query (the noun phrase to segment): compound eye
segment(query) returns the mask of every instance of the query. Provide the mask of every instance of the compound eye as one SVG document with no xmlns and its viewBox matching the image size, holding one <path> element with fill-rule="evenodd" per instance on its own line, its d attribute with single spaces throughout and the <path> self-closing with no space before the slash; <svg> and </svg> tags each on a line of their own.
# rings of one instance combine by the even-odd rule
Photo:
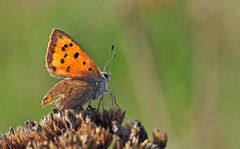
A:
<svg viewBox="0 0 240 149">
<path fill-rule="evenodd" d="M 109 76 L 107 74 L 103 74 L 103 75 L 107 80 Z"/>
</svg>

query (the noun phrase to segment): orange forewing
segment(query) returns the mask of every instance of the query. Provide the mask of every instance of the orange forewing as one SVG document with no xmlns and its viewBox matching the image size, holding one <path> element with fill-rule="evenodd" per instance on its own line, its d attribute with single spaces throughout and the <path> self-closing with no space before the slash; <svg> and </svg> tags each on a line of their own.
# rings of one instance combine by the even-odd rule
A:
<svg viewBox="0 0 240 149">
<path fill-rule="evenodd" d="M 58 30 L 59 29 L 54 29 L 50 37 L 50 41 L 48 46 L 46 58 L 46 65 L 51 75 L 54 76 L 58 77 L 77 78 L 83 76 L 91 76 L 100 77 L 101 75 L 100 71 L 96 65 L 93 61 L 77 43 L 68 35 L 62 31 Z"/>
</svg>

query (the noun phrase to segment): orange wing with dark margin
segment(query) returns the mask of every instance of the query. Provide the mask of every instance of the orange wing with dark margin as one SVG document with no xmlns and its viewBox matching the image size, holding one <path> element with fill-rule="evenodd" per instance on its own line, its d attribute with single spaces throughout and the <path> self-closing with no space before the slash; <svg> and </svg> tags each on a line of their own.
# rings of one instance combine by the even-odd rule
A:
<svg viewBox="0 0 240 149">
<path fill-rule="evenodd" d="M 47 67 L 50 74 L 55 77 L 74 78 L 78 78 L 82 76 L 88 76 L 101 77 L 101 73 L 99 69 L 93 61 L 79 45 L 68 35 L 62 31 L 54 28 L 51 34 L 46 56 L 46 67 Z"/>
</svg>

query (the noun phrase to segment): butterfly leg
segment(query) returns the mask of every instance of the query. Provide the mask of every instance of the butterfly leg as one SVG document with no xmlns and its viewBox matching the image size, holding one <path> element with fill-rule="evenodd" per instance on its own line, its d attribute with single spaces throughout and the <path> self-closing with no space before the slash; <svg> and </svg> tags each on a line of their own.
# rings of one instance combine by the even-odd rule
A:
<svg viewBox="0 0 240 149">
<path fill-rule="evenodd" d="M 100 112 L 101 118 L 101 120 L 103 120 L 104 114 L 104 110 L 105 112 L 104 108 L 103 99 L 103 94 L 100 98 L 97 110 Z M 101 106 L 101 111 L 99 111 L 100 106 Z"/>
<path fill-rule="evenodd" d="M 91 103 L 92 99 L 90 99 L 88 104 L 87 109 L 91 108 Z"/>
<path fill-rule="evenodd" d="M 115 106 L 119 107 L 116 101 L 115 96 L 113 90 L 109 89 L 105 91 L 108 92 L 110 94 L 112 101 L 112 106 L 115 107 Z"/>
<path fill-rule="evenodd" d="M 97 111 L 98 110 L 99 110 L 101 104 L 102 110 L 103 111 L 104 110 L 103 99 L 103 94 L 100 98 L 98 105 Z"/>
<path fill-rule="evenodd" d="M 112 104 L 114 107 L 113 103 L 114 101 L 115 106 L 119 107 L 116 101 L 116 100 L 113 90 L 111 93 L 112 103 Z"/>
</svg>

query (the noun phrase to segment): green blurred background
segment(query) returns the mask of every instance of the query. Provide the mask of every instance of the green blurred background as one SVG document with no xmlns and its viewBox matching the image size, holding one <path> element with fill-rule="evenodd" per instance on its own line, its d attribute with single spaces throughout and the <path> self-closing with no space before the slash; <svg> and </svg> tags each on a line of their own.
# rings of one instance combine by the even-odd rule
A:
<svg viewBox="0 0 240 149">
<path fill-rule="evenodd" d="M 0 1 L 0 62 L 1 66 L 0 77 L 0 133 L 6 132 L 10 126 L 14 128 L 19 125 L 23 125 L 25 120 L 39 120 L 54 107 L 41 108 L 41 99 L 59 79 L 50 77 L 45 67 L 45 55 L 50 33 L 54 27 L 61 29 L 72 36 L 87 52 L 94 60 L 101 69 L 104 64 L 111 46 L 115 44 L 117 55 L 110 65 L 109 69 L 113 74 L 110 86 L 114 91 L 119 105 L 126 110 L 126 121 L 140 119 L 151 136 L 152 129 L 156 127 L 167 132 L 169 137 L 168 148 L 181 149 L 240 148 L 239 136 L 240 128 L 239 110 L 240 102 L 240 65 L 240 36 L 239 32 L 240 20 L 240 2 L 235 0 L 224 1 L 220 0 L 125 0 L 118 1 L 104 0 L 79 1 L 45 0 L 38 1 L 25 0 Z M 111 99 L 106 95 L 105 106 L 111 106 Z"/>
</svg>

